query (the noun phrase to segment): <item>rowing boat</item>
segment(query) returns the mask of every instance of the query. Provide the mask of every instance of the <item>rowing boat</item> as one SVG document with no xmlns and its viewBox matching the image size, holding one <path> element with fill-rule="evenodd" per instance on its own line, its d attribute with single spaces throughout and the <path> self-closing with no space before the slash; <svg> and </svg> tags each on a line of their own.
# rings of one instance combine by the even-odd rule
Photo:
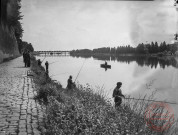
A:
<svg viewBox="0 0 178 135">
<path fill-rule="evenodd" d="M 101 64 L 100 66 L 104 68 L 111 68 L 111 65 Z"/>
</svg>

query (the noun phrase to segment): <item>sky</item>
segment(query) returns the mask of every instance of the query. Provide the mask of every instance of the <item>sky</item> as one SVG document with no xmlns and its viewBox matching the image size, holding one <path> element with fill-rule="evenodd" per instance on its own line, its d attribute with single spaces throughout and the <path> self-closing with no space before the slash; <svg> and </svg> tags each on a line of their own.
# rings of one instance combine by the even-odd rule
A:
<svg viewBox="0 0 178 135">
<path fill-rule="evenodd" d="M 144 43 L 154 41 L 161 42 L 165 41 L 168 43 L 173 43 L 174 35 L 177 31 L 177 13 L 178 13 L 173 5 L 173 0 L 138 1 L 100 0 L 22 0 L 22 7 L 21 11 L 24 16 L 22 22 L 23 30 L 24 28 L 23 40 L 31 43 L 36 51 L 41 50 L 62 50 L 85 49 L 92 49 L 102 47 L 114 47 L 126 45 L 130 45 L 134 47 L 140 43 Z"/>
</svg>

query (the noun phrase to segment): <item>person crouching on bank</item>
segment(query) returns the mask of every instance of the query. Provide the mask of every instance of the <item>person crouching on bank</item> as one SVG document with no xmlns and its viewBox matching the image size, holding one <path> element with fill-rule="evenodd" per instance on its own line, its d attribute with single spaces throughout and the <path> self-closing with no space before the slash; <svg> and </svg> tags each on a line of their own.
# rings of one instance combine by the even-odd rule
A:
<svg viewBox="0 0 178 135">
<path fill-rule="evenodd" d="M 120 89 L 122 85 L 122 83 L 121 82 L 117 82 L 117 85 L 113 92 L 113 96 L 115 104 L 115 107 L 119 107 L 121 105 L 122 101 L 122 97 L 124 97 L 125 99 L 125 97 L 122 93 L 121 89 Z"/>
</svg>

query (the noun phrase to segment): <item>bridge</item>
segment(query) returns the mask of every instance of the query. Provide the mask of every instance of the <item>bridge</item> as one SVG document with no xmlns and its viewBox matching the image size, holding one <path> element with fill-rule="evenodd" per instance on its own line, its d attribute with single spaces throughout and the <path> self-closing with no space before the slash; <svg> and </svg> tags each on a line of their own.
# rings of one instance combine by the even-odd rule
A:
<svg viewBox="0 0 178 135">
<path fill-rule="evenodd" d="M 59 55 L 69 55 L 70 53 L 70 51 L 34 51 L 33 54 L 38 55 L 52 55 L 50 56 Z"/>
</svg>

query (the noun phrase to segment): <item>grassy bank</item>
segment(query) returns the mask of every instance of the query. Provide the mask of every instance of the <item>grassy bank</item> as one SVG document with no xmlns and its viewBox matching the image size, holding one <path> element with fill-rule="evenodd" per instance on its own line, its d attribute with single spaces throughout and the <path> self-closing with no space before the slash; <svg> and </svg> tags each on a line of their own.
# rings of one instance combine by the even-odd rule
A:
<svg viewBox="0 0 178 135">
<path fill-rule="evenodd" d="M 31 69 L 34 73 L 34 80 L 36 84 L 37 88 L 37 95 L 38 96 L 34 97 L 46 106 L 46 116 L 44 122 L 44 126 L 42 129 L 43 135 L 106 135 L 160 135 L 176 134 L 175 128 L 173 124 L 168 130 L 160 132 L 155 131 L 149 128 L 148 127 L 145 122 L 144 116 L 146 108 L 151 104 L 143 99 L 141 102 L 137 100 L 127 100 L 117 109 L 114 108 L 111 103 L 104 95 L 99 92 L 95 94 L 90 87 L 84 87 L 78 84 L 76 89 L 70 90 L 65 89 L 59 84 L 53 81 L 49 78 L 46 75 L 43 67 L 39 67 L 33 57 Z M 154 125 L 164 125 L 165 121 L 154 120 Z M 159 113 L 163 111 L 161 108 L 156 109 Z M 153 95 L 144 98 L 152 99 Z"/>
</svg>

